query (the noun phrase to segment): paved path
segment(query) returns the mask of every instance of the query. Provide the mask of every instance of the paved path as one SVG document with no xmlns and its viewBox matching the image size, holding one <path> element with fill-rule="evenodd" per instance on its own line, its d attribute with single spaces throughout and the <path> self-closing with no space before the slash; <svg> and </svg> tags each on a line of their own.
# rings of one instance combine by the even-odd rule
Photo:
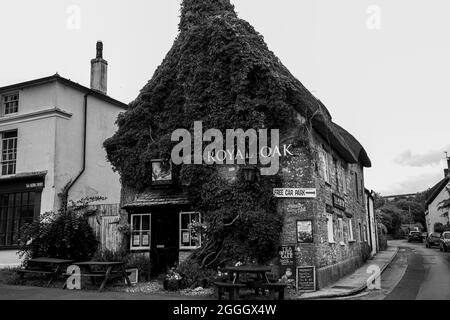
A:
<svg viewBox="0 0 450 320">
<path fill-rule="evenodd" d="M 167 294 L 163 295 L 139 293 L 131 293 L 107 291 L 101 293 L 94 291 L 77 291 L 65 290 L 54 288 L 31 287 L 25 286 L 18 286 L 0 285 L 0 300 L 198 300 L 213 299 L 213 297 L 187 296 Z"/>
<path fill-rule="evenodd" d="M 315 292 L 309 293 L 304 293 L 297 297 L 293 296 L 292 299 L 320 299 L 344 297 L 356 294 L 363 291 L 367 288 L 367 281 L 372 274 L 368 272 L 370 267 L 374 267 L 381 272 L 385 270 L 395 257 L 398 251 L 398 247 L 396 242 L 390 242 L 387 250 L 380 252 L 373 258 L 369 260 L 362 266 L 353 273 L 343 278 L 337 282 L 327 287 Z"/>
<path fill-rule="evenodd" d="M 353 298 L 359 300 L 380 300 L 384 299 L 389 300 L 450 300 L 450 253 L 440 252 L 438 248 L 426 248 L 424 244 L 416 243 L 409 243 L 406 241 L 398 241 L 400 248 L 399 253 L 383 275 L 382 274 L 381 290 L 367 292 L 363 295 Z"/>
</svg>

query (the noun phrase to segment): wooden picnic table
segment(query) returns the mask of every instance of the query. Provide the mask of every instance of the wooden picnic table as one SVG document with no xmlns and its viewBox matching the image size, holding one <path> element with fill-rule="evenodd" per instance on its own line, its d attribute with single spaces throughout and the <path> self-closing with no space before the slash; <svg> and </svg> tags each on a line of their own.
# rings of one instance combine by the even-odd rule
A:
<svg viewBox="0 0 450 320">
<path fill-rule="evenodd" d="M 262 281 L 266 283 L 270 283 L 270 282 L 267 276 L 267 273 L 271 272 L 271 267 L 267 266 L 233 266 L 229 267 L 226 267 L 224 270 L 229 272 L 230 281 L 232 281 L 232 283 L 237 283 L 235 282 L 239 281 L 239 276 L 242 274 L 256 274 L 257 278 L 258 281 Z"/>
<path fill-rule="evenodd" d="M 26 268 L 17 270 L 20 275 L 20 277 L 22 280 L 25 274 L 43 274 L 49 276 L 50 278 L 46 286 L 49 287 L 53 280 L 57 278 L 58 275 L 62 274 L 63 268 L 73 263 L 73 260 L 61 259 L 41 257 L 39 258 L 31 259 L 27 261 Z"/>
<path fill-rule="evenodd" d="M 215 283 L 219 290 L 219 300 L 221 300 L 223 291 L 226 290 L 230 293 L 230 299 L 236 299 L 239 293 L 239 289 L 245 286 L 251 289 L 255 290 L 255 294 L 258 294 L 260 289 L 263 296 L 265 293 L 265 289 L 268 289 L 271 295 L 275 298 L 275 293 L 278 293 L 278 299 L 283 300 L 284 298 L 284 291 L 287 285 L 283 283 L 271 283 L 266 273 L 272 272 L 271 267 L 267 266 L 256 266 L 248 265 L 246 266 L 233 266 L 224 268 L 229 274 L 229 278 L 230 282 L 226 283 L 219 282 Z M 240 281 L 239 276 L 242 274 L 255 274 L 257 278 L 253 281 Z"/>
<path fill-rule="evenodd" d="M 80 276 L 90 277 L 93 284 L 95 284 L 95 278 L 97 277 L 104 278 L 99 290 L 102 291 L 106 285 L 108 280 L 119 277 L 125 280 L 128 286 L 131 286 L 131 283 L 125 269 L 125 262 L 93 261 L 87 261 L 83 262 L 76 262 L 72 264 L 78 266 L 79 266 L 81 272 Z"/>
</svg>

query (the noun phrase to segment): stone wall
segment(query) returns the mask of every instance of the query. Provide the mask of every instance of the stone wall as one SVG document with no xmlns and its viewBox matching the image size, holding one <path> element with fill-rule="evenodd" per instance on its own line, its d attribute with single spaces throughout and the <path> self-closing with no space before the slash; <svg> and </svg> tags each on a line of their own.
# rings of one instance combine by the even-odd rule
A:
<svg viewBox="0 0 450 320">
<path fill-rule="evenodd" d="M 297 266 L 316 266 L 317 283 L 319 288 L 325 286 L 357 268 L 362 263 L 363 257 L 362 246 L 365 242 L 359 231 L 359 222 L 363 231 L 363 226 L 367 224 L 364 195 L 363 169 L 360 164 L 348 164 L 328 146 L 325 140 L 314 132 L 310 138 L 310 145 L 293 149 L 294 156 L 281 158 L 281 174 L 284 188 L 316 188 L 317 194 L 317 199 L 278 199 L 278 209 L 284 214 L 284 222 L 280 245 L 294 245 L 296 249 L 296 260 Z M 297 220 L 313 220 L 313 243 L 297 243 L 297 225 Z M 333 195 L 334 194 L 344 199 L 346 210 L 342 211 L 334 206 L 333 210 L 334 242 L 329 242 L 328 238 L 327 217 L 327 206 L 333 207 Z M 326 182 L 320 169 L 319 150 L 324 147 L 327 151 L 330 171 L 330 180 Z M 343 165 L 346 170 L 345 178 L 347 187 L 345 193 L 342 181 L 336 181 L 333 157 L 339 166 Z M 343 228 L 343 234 L 339 236 L 338 227 L 338 218 L 342 218 Z M 349 236 L 349 218 L 352 222 L 353 232 L 353 241 Z M 358 194 L 355 193 L 355 172 L 358 178 Z"/>
</svg>

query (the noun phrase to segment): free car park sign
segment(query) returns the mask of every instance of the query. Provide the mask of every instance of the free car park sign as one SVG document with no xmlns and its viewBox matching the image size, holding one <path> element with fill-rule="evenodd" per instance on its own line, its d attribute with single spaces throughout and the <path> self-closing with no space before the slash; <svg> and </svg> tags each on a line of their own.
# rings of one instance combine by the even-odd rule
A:
<svg viewBox="0 0 450 320">
<path fill-rule="evenodd" d="M 274 188 L 273 191 L 273 195 L 278 198 L 316 198 L 317 194 L 316 193 L 316 189 L 314 188 Z"/>
</svg>

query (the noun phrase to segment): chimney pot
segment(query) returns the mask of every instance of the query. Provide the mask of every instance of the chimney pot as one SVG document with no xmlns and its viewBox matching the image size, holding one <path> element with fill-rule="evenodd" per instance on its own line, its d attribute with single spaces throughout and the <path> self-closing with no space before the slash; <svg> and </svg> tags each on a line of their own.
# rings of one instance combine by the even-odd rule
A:
<svg viewBox="0 0 450 320">
<path fill-rule="evenodd" d="M 107 61 L 103 59 L 103 43 L 99 40 L 96 45 L 96 58 L 91 60 L 91 89 L 97 91 L 106 95 L 107 93 L 107 69 L 108 65 Z"/>
</svg>

